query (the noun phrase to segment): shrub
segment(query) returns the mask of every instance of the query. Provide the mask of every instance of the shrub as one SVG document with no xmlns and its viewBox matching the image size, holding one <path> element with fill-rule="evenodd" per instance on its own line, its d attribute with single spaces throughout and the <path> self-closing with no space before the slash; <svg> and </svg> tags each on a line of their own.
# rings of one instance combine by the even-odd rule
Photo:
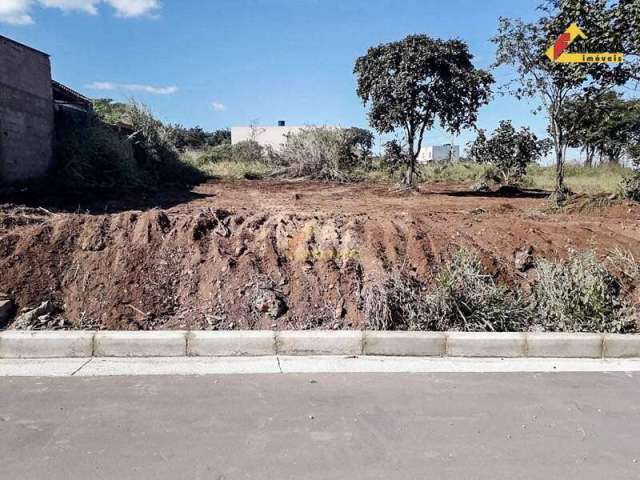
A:
<svg viewBox="0 0 640 480">
<path fill-rule="evenodd" d="M 108 125 L 104 124 L 97 116 L 91 115 L 87 118 L 57 117 L 56 148 L 57 168 L 54 173 L 55 181 L 72 190 L 90 189 L 95 190 L 127 189 L 139 186 L 147 182 L 148 178 L 135 161 L 131 144 Z"/>
<path fill-rule="evenodd" d="M 341 147 L 340 158 L 342 168 L 371 168 L 371 152 L 374 140 L 374 135 L 368 130 L 356 127 L 352 127 L 341 130 Z"/>
<path fill-rule="evenodd" d="M 139 166 L 149 174 L 155 183 L 196 183 L 204 179 L 203 175 L 194 167 L 182 161 L 171 140 L 171 129 L 163 124 L 153 116 L 146 106 L 131 100 L 124 118 L 134 131 L 129 137 L 133 144 L 135 156 Z"/>
<path fill-rule="evenodd" d="M 526 173 L 527 166 L 539 159 L 549 151 L 551 146 L 548 140 L 540 140 L 527 128 L 522 128 L 517 132 L 509 121 L 501 121 L 498 127 L 490 138 L 487 138 L 483 130 L 480 130 L 477 139 L 469 146 L 469 157 L 476 162 L 492 164 L 495 168 L 495 175 L 491 180 L 509 185 L 519 183 Z"/>
<path fill-rule="evenodd" d="M 566 262 L 555 263 L 543 260 L 538 262 L 537 268 L 539 277 L 533 288 L 534 305 L 540 320 L 540 326 L 545 330 L 567 332 L 599 332 L 620 333 L 634 330 L 634 323 L 622 299 L 620 283 L 590 251 L 586 253 L 572 253 Z"/>
<path fill-rule="evenodd" d="M 368 328 L 375 330 L 418 330 L 428 323 L 428 313 L 423 300 L 423 287 L 418 281 L 400 272 L 394 272 L 383 281 L 369 284 L 364 291 L 364 312 Z"/>
<path fill-rule="evenodd" d="M 382 167 L 392 172 L 396 171 L 408 163 L 408 154 L 402 144 L 396 140 L 392 140 L 384 144 L 384 152 L 382 158 Z"/>
<path fill-rule="evenodd" d="M 622 196 L 627 199 L 638 202 L 640 202 L 640 170 L 636 170 L 630 175 L 626 177 L 623 181 L 621 186 L 622 192 Z"/>
<path fill-rule="evenodd" d="M 490 331 L 501 332 L 526 330 L 530 324 L 531 315 L 526 303 L 517 295 L 504 285 L 496 285 L 492 276 L 484 273 L 479 259 L 476 255 L 461 249 L 436 277 L 434 289 L 426 296 L 425 301 L 434 330 L 443 331 L 451 330 L 466 331 Z"/>
<path fill-rule="evenodd" d="M 232 160 L 233 154 L 233 147 L 229 144 L 223 144 L 209 148 L 203 152 L 194 152 L 195 158 L 196 165 L 204 165 L 214 163 L 218 163 Z"/>
<path fill-rule="evenodd" d="M 374 284 L 365 289 L 364 302 L 364 309 L 368 327 L 375 330 L 399 329 L 445 331 L 523 331 L 529 328 L 531 321 L 531 314 L 526 302 L 505 286 L 496 285 L 492 276 L 484 273 L 478 256 L 461 249 L 435 278 L 435 285 L 429 292 L 425 293 L 426 288 L 416 280 L 397 272 L 388 277 L 384 282 Z"/>
<path fill-rule="evenodd" d="M 246 140 L 233 145 L 232 150 L 232 160 L 236 162 L 255 162 L 263 160 L 263 149 L 255 140 Z"/>
<path fill-rule="evenodd" d="M 146 107 L 134 102 L 125 106 L 105 100 L 97 113 L 86 116 L 71 114 L 59 114 L 56 123 L 56 154 L 58 162 L 55 181 L 73 190 L 98 189 L 112 191 L 126 190 L 135 187 L 145 187 L 154 188 L 163 183 L 179 183 L 192 184 L 202 181 L 205 177 L 193 165 L 182 161 L 171 142 L 169 129 L 151 115 Z M 117 116 L 117 127 L 102 120 L 108 118 L 115 121 Z M 125 130 L 134 132 L 129 135 Z"/>
<path fill-rule="evenodd" d="M 341 159 L 342 147 L 342 140 L 340 130 L 324 127 L 308 127 L 299 132 L 288 135 L 284 148 L 281 154 L 282 159 L 287 168 L 289 174 L 296 177 L 308 177 L 320 180 L 343 180 L 347 177 L 342 171 Z"/>
<path fill-rule="evenodd" d="M 288 174 L 297 177 L 307 177 L 318 180 L 328 180 L 347 181 L 351 180 L 349 171 L 356 168 L 369 168 L 371 161 L 371 149 L 373 142 L 373 136 L 369 131 L 358 128 L 343 129 L 326 127 L 308 127 L 298 132 L 288 135 L 283 151 L 278 155 L 278 161 L 285 166 Z"/>
</svg>

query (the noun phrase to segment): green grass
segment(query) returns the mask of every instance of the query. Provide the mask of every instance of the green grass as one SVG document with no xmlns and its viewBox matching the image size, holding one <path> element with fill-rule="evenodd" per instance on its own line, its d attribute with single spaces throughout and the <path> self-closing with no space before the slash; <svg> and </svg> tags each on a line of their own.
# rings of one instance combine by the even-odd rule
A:
<svg viewBox="0 0 640 480">
<path fill-rule="evenodd" d="M 615 193 L 619 191 L 623 178 L 630 173 L 629 169 L 613 165 L 605 165 L 593 168 L 586 167 L 574 164 L 567 164 L 565 168 L 565 178 L 567 186 L 575 193 L 595 194 L 596 193 Z M 544 167 L 535 165 L 530 167 L 524 183 L 527 187 L 548 190 L 553 190 L 555 185 L 555 166 Z"/>
<path fill-rule="evenodd" d="M 237 161 L 230 159 L 226 160 L 212 161 L 208 160 L 207 156 L 202 152 L 187 150 L 180 155 L 184 162 L 194 167 L 209 178 L 236 179 L 260 179 L 273 170 L 263 162 L 253 161 Z"/>
<path fill-rule="evenodd" d="M 420 165 L 418 168 L 419 178 L 422 183 L 462 183 L 471 182 L 475 183 L 481 181 L 488 168 L 486 165 L 480 164 L 473 162 L 458 162 L 449 164 L 432 164 Z"/>
</svg>

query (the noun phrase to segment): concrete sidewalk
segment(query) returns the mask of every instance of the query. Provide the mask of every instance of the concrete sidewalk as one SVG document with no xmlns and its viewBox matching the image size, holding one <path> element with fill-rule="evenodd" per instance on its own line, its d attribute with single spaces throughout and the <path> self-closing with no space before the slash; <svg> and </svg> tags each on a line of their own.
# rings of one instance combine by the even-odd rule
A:
<svg viewBox="0 0 640 480">
<path fill-rule="evenodd" d="M 0 359 L 0 377 L 77 377 L 178 375 L 182 376 L 201 375 L 230 375 L 310 373 L 494 373 L 529 372 L 640 372 L 640 359 L 515 358 L 416 357 L 360 356 L 265 356 L 261 357 L 205 357 L 111 358 L 25 359 Z"/>
<path fill-rule="evenodd" d="M 308 480 L 359 479 L 518 480 L 578 479 L 585 480 L 626 480 L 640 477 L 640 403 L 640 375 L 636 373 L 562 373 L 458 374 L 298 374 L 282 375 L 53 378 L 5 378 L 0 381 L 0 478 L 19 480 L 149 479 L 160 480 L 191 479 L 221 480 L 248 479 Z"/>
</svg>

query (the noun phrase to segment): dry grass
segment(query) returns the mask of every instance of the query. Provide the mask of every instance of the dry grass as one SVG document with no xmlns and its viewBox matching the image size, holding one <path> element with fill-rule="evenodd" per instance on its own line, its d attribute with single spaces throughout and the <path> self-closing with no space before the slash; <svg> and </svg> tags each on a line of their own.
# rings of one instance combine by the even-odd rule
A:
<svg viewBox="0 0 640 480">
<path fill-rule="evenodd" d="M 620 281 L 606 269 L 605 265 L 591 252 L 573 253 L 566 262 L 551 262 L 544 260 L 537 263 L 538 279 L 533 288 L 533 306 L 539 315 L 540 327 L 547 331 L 574 332 L 594 332 L 623 333 L 633 331 L 635 326 L 632 314 L 624 300 Z"/>
</svg>

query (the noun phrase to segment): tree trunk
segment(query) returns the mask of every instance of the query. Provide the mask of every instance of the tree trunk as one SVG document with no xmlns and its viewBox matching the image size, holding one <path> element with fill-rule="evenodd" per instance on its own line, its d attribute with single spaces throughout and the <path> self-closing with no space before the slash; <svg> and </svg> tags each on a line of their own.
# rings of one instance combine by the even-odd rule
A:
<svg viewBox="0 0 640 480">
<path fill-rule="evenodd" d="M 562 148 L 558 148 L 556 151 L 556 182 L 555 191 L 559 199 L 563 199 L 565 191 L 564 178 L 564 160 L 563 155 Z"/>
<path fill-rule="evenodd" d="M 405 176 L 404 180 L 404 184 L 410 187 L 414 184 L 415 169 L 416 157 L 414 147 L 414 137 L 411 135 L 408 136 L 409 160 L 409 164 Z"/>
<path fill-rule="evenodd" d="M 556 161 L 556 175 L 555 194 L 556 202 L 561 202 L 565 200 L 566 196 L 566 188 L 564 182 L 564 152 L 565 146 L 561 128 L 556 118 L 552 118 L 552 132 Z"/>
<path fill-rule="evenodd" d="M 586 156 L 584 165 L 587 167 L 592 168 L 593 166 L 593 162 L 595 153 L 595 149 L 587 146 L 586 148 L 585 146 L 585 152 Z"/>
</svg>

